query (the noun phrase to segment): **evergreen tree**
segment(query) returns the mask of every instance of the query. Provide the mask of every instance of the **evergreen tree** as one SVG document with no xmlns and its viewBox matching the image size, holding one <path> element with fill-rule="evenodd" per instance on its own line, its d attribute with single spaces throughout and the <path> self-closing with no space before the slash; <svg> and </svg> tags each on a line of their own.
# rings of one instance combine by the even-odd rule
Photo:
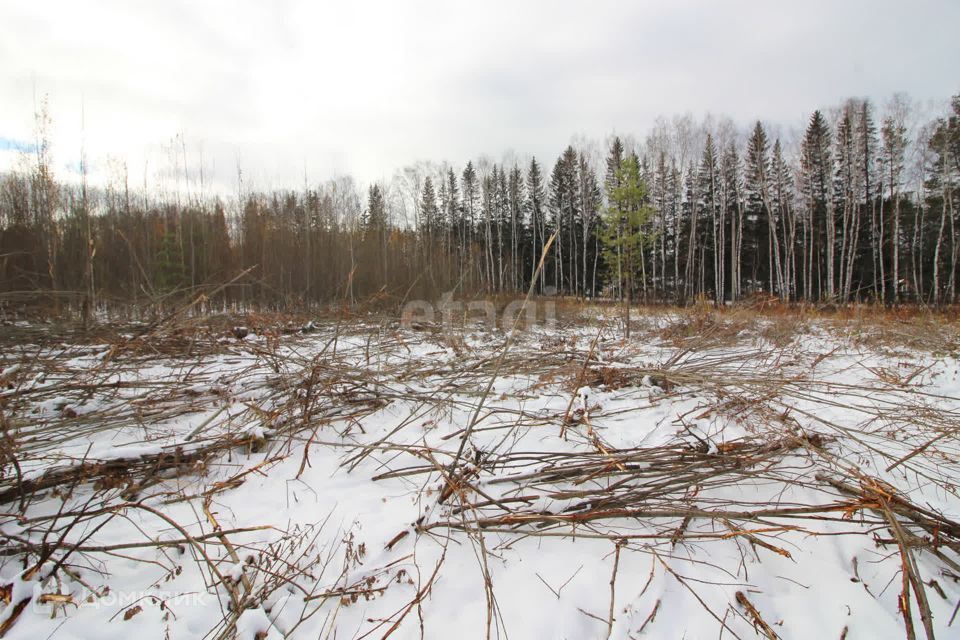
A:
<svg viewBox="0 0 960 640">
<path fill-rule="evenodd" d="M 466 232 L 465 236 L 468 243 L 476 229 L 476 218 L 479 208 L 479 203 L 480 195 L 476 171 L 472 162 L 469 161 L 463 172 L 461 181 L 463 200 L 462 208 L 464 217 L 464 225 Z"/>
<path fill-rule="evenodd" d="M 724 299 L 724 283 L 723 248 L 725 233 L 725 216 L 722 207 L 718 207 L 718 190 L 719 174 L 717 154 L 712 135 L 708 132 L 697 178 L 697 198 L 695 216 L 696 236 L 691 242 L 691 247 L 699 249 L 703 254 L 709 253 L 712 259 L 709 264 L 713 282 L 714 299 L 718 303 Z M 704 260 L 691 255 L 687 259 L 693 261 L 700 276 L 697 280 L 701 283 L 700 290 L 704 292 L 708 263 Z"/>
<path fill-rule="evenodd" d="M 464 212 L 461 204 L 457 177 L 452 168 L 448 170 L 446 181 L 447 202 L 445 210 L 446 223 L 448 231 L 452 238 L 451 243 L 456 242 L 459 267 L 458 273 L 462 275 L 464 270 L 466 255 L 465 240 L 463 235 L 464 227 Z"/>
<path fill-rule="evenodd" d="M 498 287 L 501 291 L 505 290 L 508 280 L 507 265 L 511 245 L 510 230 L 510 220 L 509 195 L 507 173 L 505 167 L 501 167 L 495 179 L 496 206 L 494 210 L 496 230 L 497 257 Z"/>
<path fill-rule="evenodd" d="M 833 209 L 841 213 L 840 224 L 839 257 L 839 297 L 842 302 L 848 301 L 852 282 L 852 269 L 859 251 L 859 233 L 861 208 L 858 201 L 861 189 L 860 184 L 861 175 L 858 169 L 859 162 L 856 135 L 856 108 L 854 102 L 849 100 L 844 107 L 838 120 L 834 139 L 835 147 L 835 169 L 833 185 Z"/>
<path fill-rule="evenodd" d="M 730 244 L 729 259 L 730 265 L 730 295 L 732 301 L 740 297 L 744 280 L 741 262 L 744 236 L 744 225 L 745 219 L 744 210 L 741 160 L 732 141 L 721 158 L 722 194 L 722 205 L 725 210 L 724 219 L 728 220 Z"/>
<path fill-rule="evenodd" d="M 766 281 L 769 290 L 782 293 L 782 279 L 780 275 L 780 263 L 775 218 L 771 215 L 770 188 L 770 179 L 771 169 L 768 140 L 762 124 L 758 121 L 748 142 L 746 157 L 744 180 L 744 198 L 745 208 L 743 258 L 747 271 L 753 284 L 759 286 Z"/>
<path fill-rule="evenodd" d="M 474 266 L 481 266 L 475 262 L 474 237 L 477 230 L 476 217 L 480 209 L 481 188 L 478 184 L 476 171 L 472 162 L 468 162 L 461 176 L 461 191 L 462 192 L 460 242 L 462 254 L 461 273 L 463 277 L 467 278 L 466 283 L 472 283 L 468 276 L 472 274 L 465 272 L 468 270 L 472 273 Z"/>
<path fill-rule="evenodd" d="M 531 279 L 535 273 L 537 265 L 544 246 L 548 237 L 545 207 L 546 199 L 544 184 L 542 173 L 536 158 L 532 158 L 526 177 L 527 197 L 527 214 L 531 231 L 531 246 L 530 265 Z M 540 273 L 540 292 L 543 293 L 546 279 L 544 268 Z"/>
<path fill-rule="evenodd" d="M 81 178 L 77 185 L 54 182 L 45 114 L 39 112 L 37 147 L 8 175 L 0 175 L 0 285 L 0 294 L 37 289 L 42 302 L 50 302 L 52 291 L 84 291 L 87 300 L 137 300 L 138 292 L 171 291 L 229 278 L 240 269 L 256 266 L 259 272 L 225 295 L 238 303 L 283 304 L 374 294 L 390 283 L 427 297 L 458 287 L 467 296 L 482 290 L 515 291 L 529 285 L 546 239 L 554 230 L 559 235 L 539 280 L 540 292 L 548 282 L 576 295 L 595 295 L 599 285 L 614 285 L 622 298 L 652 291 L 658 300 L 683 301 L 710 294 L 718 304 L 752 290 L 776 291 L 783 299 L 845 302 L 873 298 L 895 304 L 905 299 L 938 304 L 956 302 L 960 243 L 960 101 L 957 96 L 943 117 L 920 125 L 915 141 L 907 141 L 908 105 L 896 98 L 877 127 L 869 101 L 849 100 L 827 118 L 819 110 L 810 116 L 798 151 L 771 139 L 758 121 L 747 132 L 741 149 L 739 133 L 725 120 L 696 127 L 689 118 L 657 126 L 641 148 L 642 159 L 614 136 L 596 167 L 583 151 L 566 146 L 547 175 L 535 159 L 521 168 L 474 161 L 459 170 L 422 163 L 399 177 L 412 193 L 414 219 L 391 218 L 392 204 L 410 204 L 379 183 L 362 190 L 348 177 L 294 190 L 245 192 L 240 171 L 234 208 L 212 199 L 131 195 L 125 176 L 101 191 Z M 628 163 L 646 189 L 641 203 L 653 211 L 637 228 L 610 223 L 611 197 L 620 187 Z M 646 241 L 631 244 L 634 233 Z"/>
<path fill-rule="evenodd" d="M 511 276 L 510 285 L 512 289 L 519 290 L 523 288 L 523 271 L 521 267 L 521 259 L 523 248 L 527 246 L 528 235 L 524 227 L 524 212 L 526 197 L 524 179 L 521 169 L 515 165 L 509 173 L 508 188 L 509 229 L 510 245 L 510 258 Z"/>
<path fill-rule="evenodd" d="M 379 185 L 375 184 L 369 187 L 367 206 L 364 218 L 364 226 L 369 231 L 375 231 L 385 229 L 387 225 L 386 206 L 384 197 L 381 189 Z"/>
<path fill-rule="evenodd" d="M 835 239 L 834 209 L 831 199 L 831 131 L 822 113 L 818 110 L 811 116 L 801 148 L 801 191 L 805 204 L 803 266 L 804 296 L 808 299 L 827 298 L 834 299 L 834 261 Z"/>
<path fill-rule="evenodd" d="M 878 217 L 877 197 L 882 195 L 877 192 L 878 182 L 875 175 L 878 158 L 877 151 L 877 132 L 873 117 L 872 107 L 868 100 L 860 100 L 858 107 L 855 131 L 857 150 L 857 170 L 860 176 L 860 190 L 858 206 L 862 208 L 860 219 L 869 218 L 869 234 L 862 232 L 857 240 L 857 245 L 862 245 L 858 254 L 865 255 L 867 250 L 866 243 L 869 242 L 869 250 L 871 258 L 870 272 L 873 295 L 885 299 L 885 266 L 880 246 L 881 242 L 881 223 Z M 867 282 L 866 269 L 860 268 L 860 277 L 862 281 Z"/>
<path fill-rule="evenodd" d="M 424 230 L 431 242 L 440 233 L 442 226 L 442 220 L 437 202 L 437 197 L 434 189 L 432 177 L 426 176 L 421 194 L 420 213 Z"/>
<path fill-rule="evenodd" d="M 445 223 L 450 227 L 455 228 L 461 223 L 462 211 L 460 207 L 458 181 L 453 169 L 448 169 L 445 183 L 446 187 L 445 194 L 444 213 Z"/>
<path fill-rule="evenodd" d="M 630 308 L 633 296 L 634 278 L 641 250 L 648 237 L 643 230 L 654 211 L 647 203 L 648 196 L 646 184 L 642 180 L 638 158 L 634 155 L 630 155 L 623 161 L 607 194 L 608 205 L 604 217 L 604 230 L 601 236 L 606 262 L 613 266 L 616 276 L 622 280 L 618 288 L 626 292 L 625 301 L 626 316 L 625 323 L 627 338 L 630 333 Z"/>
<path fill-rule="evenodd" d="M 680 245 L 678 247 L 678 255 L 683 255 L 683 282 L 682 293 L 678 292 L 678 297 L 682 303 L 697 295 L 696 266 L 694 259 L 697 251 L 697 229 L 698 207 L 696 171 L 691 160 L 683 177 L 683 197 L 681 208 Z"/>
<path fill-rule="evenodd" d="M 618 186 L 617 177 L 623 161 L 624 153 L 624 147 L 618 135 L 613 141 L 610 148 L 606 162 L 606 172 L 604 186 L 606 194 Z"/>
<path fill-rule="evenodd" d="M 580 213 L 577 192 L 577 152 L 569 145 L 558 159 L 551 174 L 549 198 L 549 207 L 553 229 L 558 233 L 553 274 L 555 284 L 560 291 L 565 290 L 576 293 L 578 284 L 577 271 L 578 271 L 577 250 L 578 241 L 576 231 L 579 226 Z"/>
</svg>

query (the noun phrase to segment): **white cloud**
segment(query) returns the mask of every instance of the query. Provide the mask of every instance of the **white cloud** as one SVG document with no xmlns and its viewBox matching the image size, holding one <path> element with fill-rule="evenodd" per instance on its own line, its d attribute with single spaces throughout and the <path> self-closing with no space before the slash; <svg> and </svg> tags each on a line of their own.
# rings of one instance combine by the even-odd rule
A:
<svg viewBox="0 0 960 640">
<path fill-rule="evenodd" d="M 952 1 L 878 2 L 615 2 L 309 2 L 134 2 L 114 0 L 84 3 L 60 1 L 0 5 L 4 36 L 0 41 L 0 137 L 31 140 L 34 94 L 49 94 L 58 156 L 65 163 L 75 159 L 83 142 L 90 158 L 124 157 L 133 168 L 168 163 L 170 138 L 185 133 L 191 163 L 196 163 L 202 146 L 207 171 L 226 184 L 233 183 L 238 156 L 246 174 L 266 186 L 302 184 L 304 166 L 316 180 L 339 170 L 371 181 L 417 159 L 449 160 L 457 164 L 484 153 L 496 156 L 510 148 L 551 158 L 576 132 L 599 137 L 610 131 L 645 133 L 657 115 L 687 112 L 725 114 L 744 124 L 757 117 L 796 125 L 813 109 L 858 94 L 881 100 L 895 91 L 907 91 L 920 99 L 943 98 L 958 90 L 954 65 L 960 50 L 953 32 L 960 19 L 960 4 Z M 81 134 L 81 104 L 86 126 Z"/>
</svg>

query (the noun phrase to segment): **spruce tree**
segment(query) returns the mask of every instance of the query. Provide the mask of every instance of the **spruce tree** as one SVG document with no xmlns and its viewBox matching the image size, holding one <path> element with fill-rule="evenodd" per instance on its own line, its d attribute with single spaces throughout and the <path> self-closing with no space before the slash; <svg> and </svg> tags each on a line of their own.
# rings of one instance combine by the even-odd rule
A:
<svg viewBox="0 0 960 640">
<path fill-rule="evenodd" d="M 684 195 L 681 210 L 682 221 L 680 238 L 681 244 L 678 251 L 684 256 L 683 269 L 683 292 L 681 296 L 681 301 L 687 301 L 698 293 L 697 287 L 695 262 L 693 258 L 697 253 L 696 231 L 698 212 L 698 204 L 696 178 L 696 173 L 692 160 L 688 165 L 683 179 L 684 185 Z"/>
<path fill-rule="evenodd" d="M 516 165 L 510 170 L 508 182 L 508 202 L 510 247 L 511 289 L 520 290 L 524 289 L 523 276 L 524 272 L 521 268 L 522 247 L 526 246 L 526 233 L 523 222 L 524 212 L 525 192 L 524 179 L 521 169 Z"/>
<path fill-rule="evenodd" d="M 717 154 L 712 135 L 708 132 L 697 178 L 697 238 L 694 244 L 703 252 L 709 251 L 711 258 L 711 272 L 713 276 L 713 289 L 716 303 L 722 302 L 724 296 L 723 263 L 724 224 L 725 218 L 722 213 L 722 208 L 718 206 L 718 185 L 719 179 Z M 706 266 L 705 261 L 699 261 L 699 270 L 703 275 L 700 280 L 705 280 Z"/>
<path fill-rule="evenodd" d="M 649 237 L 644 233 L 644 229 L 654 210 L 647 204 L 647 188 L 641 176 L 638 158 L 632 154 L 623 161 L 607 194 L 608 205 L 604 217 L 604 231 L 601 236 L 606 261 L 615 267 L 616 276 L 622 279 L 619 289 L 624 290 L 626 338 L 630 337 L 630 309 L 634 284 L 634 278 L 643 245 Z"/>
<path fill-rule="evenodd" d="M 606 162 L 606 172 L 604 184 L 605 192 L 607 193 L 618 186 L 617 181 L 617 175 L 623 161 L 624 153 L 624 148 L 621 140 L 618 136 L 612 141 Z"/>
<path fill-rule="evenodd" d="M 819 109 L 811 116 L 801 148 L 801 189 L 806 209 L 804 219 L 805 248 L 803 252 L 804 280 L 804 294 L 807 299 L 834 298 L 834 261 L 835 239 L 834 209 L 831 200 L 831 130 Z"/>
<path fill-rule="evenodd" d="M 833 198 L 834 210 L 840 213 L 839 268 L 839 297 L 841 302 L 846 302 L 849 298 L 852 276 L 852 267 L 858 252 L 858 236 L 860 217 L 858 198 L 860 190 L 860 175 L 858 169 L 858 150 L 855 131 L 855 106 L 851 100 L 844 107 L 838 120 L 834 139 L 835 149 L 835 163 L 833 189 Z"/>
<path fill-rule="evenodd" d="M 744 216 L 741 161 L 735 145 L 731 142 L 722 156 L 720 170 L 722 177 L 722 205 L 725 209 L 725 219 L 729 221 L 729 233 L 730 291 L 731 301 L 740 298 L 743 280 L 741 263 L 744 233 Z"/>
<path fill-rule="evenodd" d="M 550 179 L 549 204 L 552 226 L 558 234 L 554 264 L 554 279 L 558 290 L 563 290 L 566 285 L 569 291 L 576 293 L 578 284 L 577 246 L 578 242 L 576 231 L 579 227 L 579 218 L 580 214 L 577 193 L 577 152 L 569 145 L 555 163 Z"/>
<path fill-rule="evenodd" d="M 386 226 L 386 209 L 385 200 L 381 189 L 379 185 L 374 184 L 368 188 L 368 201 L 364 219 L 365 228 L 369 231 L 383 230 Z"/>
<path fill-rule="evenodd" d="M 462 267 L 471 269 L 471 273 L 464 273 L 464 268 L 460 269 L 466 283 L 472 283 L 471 275 L 475 265 L 480 266 L 479 262 L 475 260 L 475 254 L 474 238 L 477 231 L 476 217 L 480 209 L 481 188 L 478 183 L 476 171 L 471 160 L 466 166 L 461 177 L 462 210 L 460 235 L 463 255 L 462 262 Z"/>
<path fill-rule="evenodd" d="M 766 281 L 769 290 L 781 293 L 779 270 L 779 250 L 775 245 L 776 237 L 775 219 L 771 215 L 771 207 L 769 194 L 771 170 L 768 139 L 762 124 L 758 121 L 748 142 L 745 165 L 744 186 L 745 219 L 744 224 L 744 262 L 752 281 L 756 285 Z"/>
<path fill-rule="evenodd" d="M 868 239 L 872 262 L 871 269 L 873 295 L 881 300 L 885 299 L 885 286 L 886 280 L 884 259 L 881 250 L 881 223 L 878 217 L 877 199 L 878 195 L 877 190 L 876 167 L 878 159 L 877 148 L 877 132 L 873 117 L 873 112 L 869 100 L 860 100 L 856 121 L 855 132 L 857 148 L 857 170 L 860 175 L 858 201 L 858 206 L 863 209 L 859 219 L 869 218 L 869 234 L 862 232 L 857 244 L 866 244 Z M 859 251 L 863 255 L 866 251 L 866 246 Z M 860 276 L 866 278 L 865 273 Z"/>
<path fill-rule="evenodd" d="M 530 264 L 531 278 L 533 277 L 544 245 L 548 236 L 547 231 L 545 210 L 546 198 L 542 172 L 536 158 L 532 158 L 526 177 L 527 197 L 527 214 L 531 231 L 531 247 Z M 543 293 L 546 281 L 545 268 L 540 271 L 540 292 Z"/>
<path fill-rule="evenodd" d="M 428 175 L 424 181 L 421 197 L 420 208 L 421 220 L 424 229 L 431 243 L 441 230 L 441 219 L 432 178 Z"/>
</svg>

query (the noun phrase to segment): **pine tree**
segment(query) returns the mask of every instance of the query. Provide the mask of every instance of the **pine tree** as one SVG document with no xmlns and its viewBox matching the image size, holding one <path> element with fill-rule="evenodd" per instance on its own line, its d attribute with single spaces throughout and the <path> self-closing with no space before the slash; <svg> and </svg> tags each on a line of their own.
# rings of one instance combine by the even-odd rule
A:
<svg viewBox="0 0 960 640">
<path fill-rule="evenodd" d="M 683 292 L 680 297 L 681 301 L 687 301 L 698 293 L 695 277 L 696 272 L 694 259 L 697 251 L 696 247 L 698 207 L 696 180 L 697 174 L 691 161 L 683 177 L 684 193 L 681 209 L 682 220 L 680 233 L 681 245 L 678 249 L 678 253 L 684 252 L 685 257 L 683 275 Z"/>
<path fill-rule="evenodd" d="M 461 181 L 462 205 L 461 204 L 462 218 L 460 234 L 462 250 L 464 254 L 464 265 L 472 270 L 474 266 L 474 237 L 477 230 L 476 217 L 480 209 L 481 188 L 477 180 L 477 174 L 472 162 L 468 162 L 462 174 Z M 464 278 L 470 276 L 461 269 L 461 273 Z M 470 282 L 469 278 L 466 282 Z"/>
<path fill-rule="evenodd" d="M 841 302 L 846 302 L 850 296 L 853 266 L 857 257 L 859 246 L 860 208 L 858 199 L 861 192 L 858 151 L 856 136 L 856 107 L 854 101 L 848 101 L 844 107 L 837 125 L 834 139 L 835 147 L 835 169 L 833 187 L 833 200 L 834 210 L 841 212 L 841 228 L 839 264 L 839 285 Z"/>
<path fill-rule="evenodd" d="M 428 238 L 428 244 L 432 245 L 434 239 L 441 231 L 442 220 L 440 216 L 440 211 L 437 204 L 437 199 L 433 184 L 432 178 L 428 175 L 424 181 L 421 197 L 420 208 L 420 213 L 422 220 L 423 228 Z"/>
<path fill-rule="evenodd" d="M 549 207 L 553 228 L 558 234 L 556 245 L 554 276 L 556 287 L 562 291 L 566 285 L 568 291 L 576 294 L 578 286 L 577 235 L 580 214 L 577 193 L 577 152 L 569 145 L 558 159 L 551 174 L 549 197 Z"/>
<path fill-rule="evenodd" d="M 730 252 L 730 295 L 732 301 L 740 298 L 743 280 L 741 263 L 744 233 L 744 212 L 741 161 L 735 145 L 731 142 L 722 156 L 720 170 L 722 177 L 722 205 L 725 209 L 725 219 L 729 221 Z"/>
<path fill-rule="evenodd" d="M 366 253 L 373 253 L 376 257 L 376 272 L 381 287 L 386 286 L 388 273 L 387 238 L 387 215 L 385 198 L 379 185 L 375 184 L 369 187 L 367 206 L 364 217 L 364 229 L 363 240 L 367 247 Z"/>
<path fill-rule="evenodd" d="M 856 133 L 858 169 L 860 176 L 860 191 L 858 203 L 863 209 L 861 220 L 869 211 L 870 227 L 869 236 L 872 265 L 871 269 L 873 294 L 883 301 L 886 297 L 885 289 L 886 283 L 885 266 L 881 249 L 882 222 L 878 219 L 877 197 L 883 195 L 877 193 L 877 182 L 875 172 L 877 161 L 877 133 L 871 105 L 868 100 L 860 100 L 856 122 Z"/>
<path fill-rule="evenodd" d="M 519 291 L 523 289 L 523 272 L 521 268 L 521 247 L 526 246 L 523 220 L 524 214 L 524 205 L 526 197 L 523 174 L 520 168 L 516 165 L 510 170 L 508 184 L 509 232 L 510 240 L 510 266 L 511 270 L 510 285 L 511 289 Z"/>
<path fill-rule="evenodd" d="M 724 298 L 723 262 L 724 224 L 725 217 L 722 212 L 722 208 L 718 206 L 718 185 L 719 179 L 717 154 L 712 135 L 708 132 L 697 177 L 697 212 L 694 219 L 699 222 L 696 241 L 691 240 L 691 251 L 695 245 L 705 252 L 709 250 L 712 257 L 711 267 L 715 303 L 720 303 Z M 705 281 L 706 265 L 703 261 L 698 261 L 701 274 L 701 281 Z"/>
<path fill-rule="evenodd" d="M 449 258 L 451 254 L 451 250 L 452 232 L 454 228 L 450 214 L 451 210 L 451 204 L 450 185 L 448 182 L 449 168 L 447 172 L 440 173 L 439 186 L 437 190 L 438 208 L 438 215 L 440 227 L 440 233 L 443 253 L 445 257 Z"/>
<path fill-rule="evenodd" d="M 804 294 L 807 299 L 834 298 L 834 262 L 835 240 L 834 208 L 831 199 L 831 135 L 829 127 L 820 110 L 814 112 L 807 127 L 801 150 L 801 191 L 805 201 L 806 211 L 804 221 Z M 827 283 L 825 289 L 823 283 L 824 277 Z"/>
<path fill-rule="evenodd" d="M 368 188 L 368 200 L 364 218 L 364 226 L 369 231 L 385 230 L 387 224 L 385 200 L 381 189 L 379 185 L 374 184 Z"/>
<path fill-rule="evenodd" d="M 457 176 L 451 167 L 447 172 L 444 192 L 443 209 L 446 232 L 449 238 L 447 246 L 452 246 L 454 236 L 457 243 L 457 257 L 459 261 L 459 270 L 458 275 L 462 278 L 464 270 L 465 248 L 462 234 L 463 226 L 463 211 L 461 207 Z"/>
<path fill-rule="evenodd" d="M 545 210 L 546 198 L 542 173 L 536 158 L 532 158 L 526 177 L 527 195 L 527 209 L 531 233 L 531 252 L 530 259 L 531 279 L 535 274 L 538 261 L 547 239 L 546 217 Z M 545 286 L 545 268 L 540 271 L 540 292 L 543 293 Z"/>
<path fill-rule="evenodd" d="M 621 140 L 618 136 L 612 141 L 606 162 L 606 172 L 604 186 L 606 194 L 618 186 L 618 173 L 621 167 L 624 156 L 624 148 Z"/>
<path fill-rule="evenodd" d="M 654 211 L 647 203 L 647 188 L 641 177 L 638 158 L 632 154 L 623 161 L 607 194 L 608 205 L 604 217 L 604 231 L 601 237 L 604 245 L 606 262 L 615 266 L 617 277 L 624 279 L 619 289 L 626 291 L 625 304 L 625 317 L 626 337 L 630 337 L 630 309 L 634 284 L 634 277 L 641 248 L 648 239 L 643 230 Z"/>
<path fill-rule="evenodd" d="M 606 172 L 604 184 L 604 191 L 607 195 L 619 186 L 619 176 L 623 161 L 624 151 L 623 145 L 619 137 L 615 137 L 611 145 L 606 162 Z M 618 273 L 615 283 L 618 297 L 622 298 L 622 292 L 621 285 L 623 280 L 622 275 Z M 616 264 L 618 269 L 621 269 L 622 256 L 619 256 Z M 618 245 L 617 251 L 622 250 Z"/>
<path fill-rule="evenodd" d="M 744 188 L 746 217 L 744 230 L 748 269 L 755 283 L 767 281 L 769 291 L 776 291 L 782 298 L 783 292 L 779 245 L 777 239 L 776 219 L 772 214 L 773 209 L 770 196 L 771 169 L 768 140 L 762 124 L 758 121 L 749 140 L 747 149 Z"/>
</svg>

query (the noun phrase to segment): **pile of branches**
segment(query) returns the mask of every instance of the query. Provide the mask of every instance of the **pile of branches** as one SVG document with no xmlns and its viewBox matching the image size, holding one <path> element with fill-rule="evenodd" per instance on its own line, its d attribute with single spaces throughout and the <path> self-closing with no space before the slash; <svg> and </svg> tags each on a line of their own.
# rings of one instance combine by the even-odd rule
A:
<svg viewBox="0 0 960 640">
<path fill-rule="evenodd" d="M 29 341 L 16 347 L 20 357 L 14 366 L 3 366 L 3 390 L 0 396 L 0 453 L 4 461 L 0 477 L 0 558 L 7 569 L 18 567 L 16 579 L 0 584 L 0 638 L 7 634 L 31 602 L 61 609 L 83 606 L 77 593 L 64 584 L 82 585 L 91 598 L 107 593 L 107 559 L 137 551 L 140 562 L 162 565 L 170 578 L 184 570 L 179 556 L 189 553 L 225 614 L 213 636 L 232 637 L 242 612 L 258 607 L 269 609 L 279 592 L 297 591 L 304 618 L 325 600 L 365 592 L 372 585 L 347 583 L 348 568 L 357 561 L 348 549 L 323 548 L 318 541 L 325 522 L 309 528 L 278 529 L 273 525 L 224 528 L 218 523 L 214 501 L 218 494 L 240 488 L 253 474 L 262 473 L 297 451 L 294 447 L 334 420 L 358 420 L 383 406 L 389 393 L 348 363 L 360 357 L 355 349 L 338 346 L 340 327 L 317 337 L 315 324 L 291 330 L 289 321 L 254 332 L 187 321 L 98 332 L 94 343 L 64 344 L 60 333 L 35 332 Z M 128 540 L 106 544 L 97 541 L 97 533 L 117 524 L 145 519 L 156 523 Z M 205 519 L 184 524 L 170 517 L 167 506 L 189 502 Z M 124 620 L 136 616 L 146 603 L 133 603 L 125 610 Z M 121 444 L 91 451 L 90 441 Z M 140 375 L 147 367 L 162 367 L 157 375 Z M 44 585 L 36 596 L 33 583 Z"/>
<path fill-rule="evenodd" d="M 464 428 L 446 436 L 455 440 L 485 431 L 554 428 L 587 446 L 552 452 L 521 450 L 508 435 L 494 449 L 482 450 L 470 444 L 456 453 L 446 447 L 382 439 L 347 460 L 350 465 L 378 450 L 396 460 L 402 453 L 423 461 L 375 475 L 375 480 L 408 479 L 425 489 L 433 506 L 386 544 L 391 549 L 413 533 L 447 539 L 450 532 L 467 533 L 484 549 L 483 535 L 496 533 L 504 547 L 529 537 L 606 539 L 620 548 L 655 554 L 686 544 L 735 539 L 791 559 L 791 545 L 811 536 L 842 535 L 862 536 L 870 546 L 890 547 L 902 560 L 900 607 L 909 638 L 915 637 L 911 599 L 915 600 L 927 638 L 935 637 L 927 593 L 932 590 L 947 598 L 935 578 L 921 575 L 916 556 L 923 552 L 935 557 L 944 575 L 960 581 L 960 521 L 910 498 L 909 488 L 917 481 L 955 495 L 960 463 L 957 437 L 960 415 L 953 398 L 939 396 L 923 387 L 927 365 L 880 369 L 867 358 L 853 365 L 861 374 L 840 380 L 816 369 L 830 362 L 831 352 L 818 353 L 788 341 L 776 349 L 734 343 L 716 351 L 687 342 L 656 363 L 638 364 L 627 348 L 603 347 L 602 331 L 586 350 L 559 341 L 532 359 L 529 340 L 490 365 L 470 368 L 471 376 L 528 373 L 522 362 L 539 364 L 539 380 L 554 383 L 571 396 L 567 412 L 557 415 L 512 414 L 507 425 Z M 600 405 L 588 406 L 584 387 L 631 393 L 634 387 L 646 398 L 655 387 L 659 397 L 697 398 L 694 420 L 715 417 L 720 424 L 734 421 L 751 435 L 727 440 L 721 431 L 710 436 L 689 427 L 687 414 L 677 416 L 678 434 L 670 444 L 617 449 L 603 440 L 599 426 L 608 415 Z M 736 599 L 756 628 L 777 636 L 744 594 Z M 492 402 L 483 408 L 487 417 L 509 412 Z M 850 418 L 840 423 L 827 417 L 833 408 Z M 892 485 L 897 476 L 908 491 Z"/>
</svg>

